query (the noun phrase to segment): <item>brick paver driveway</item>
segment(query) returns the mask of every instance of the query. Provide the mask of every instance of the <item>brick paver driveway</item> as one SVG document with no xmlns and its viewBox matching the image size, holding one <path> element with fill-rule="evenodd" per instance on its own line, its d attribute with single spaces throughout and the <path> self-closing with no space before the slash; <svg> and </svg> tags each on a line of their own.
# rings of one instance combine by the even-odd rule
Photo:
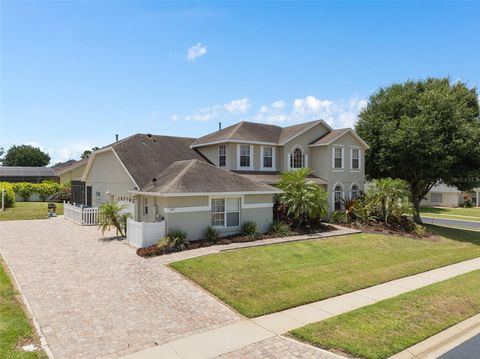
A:
<svg viewBox="0 0 480 359">
<path fill-rule="evenodd" d="M 239 321 L 240 317 L 213 298 L 154 259 L 145 260 L 137 256 L 134 251 L 122 242 L 101 240 L 102 236 L 96 227 L 82 227 L 60 218 L 45 220 L 17 221 L 0 222 L 0 248 L 30 305 L 51 350 L 56 358 L 112 358 Z"/>
</svg>

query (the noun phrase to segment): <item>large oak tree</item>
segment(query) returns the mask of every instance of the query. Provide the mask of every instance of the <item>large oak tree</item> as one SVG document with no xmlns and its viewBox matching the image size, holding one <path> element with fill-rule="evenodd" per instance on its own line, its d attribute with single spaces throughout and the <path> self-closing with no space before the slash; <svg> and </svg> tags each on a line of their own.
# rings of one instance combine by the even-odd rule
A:
<svg viewBox="0 0 480 359">
<path fill-rule="evenodd" d="M 447 78 L 430 78 L 420 81 L 410 81 L 380 89 L 370 97 L 368 105 L 361 111 L 356 128 L 357 133 L 369 144 L 370 148 L 366 153 L 366 170 L 367 178 L 372 179 L 388 177 L 404 179 L 409 183 L 412 202 L 416 210 L 416 220 L 420 222 L 419 207 L 421 201 L 435 184 L 442 182 L 459 188 L 464 191 L 480 186 L 480 133 L 479 100 L 476 88 L 468 88 L 466 83 L 458 82 L 454 83 Z"/>
</svg>

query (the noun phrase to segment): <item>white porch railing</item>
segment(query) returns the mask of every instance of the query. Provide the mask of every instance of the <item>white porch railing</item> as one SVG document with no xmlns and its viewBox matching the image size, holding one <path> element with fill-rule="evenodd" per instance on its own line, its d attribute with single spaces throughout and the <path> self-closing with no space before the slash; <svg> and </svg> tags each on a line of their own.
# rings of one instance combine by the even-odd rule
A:
<svg viewBox="0 0 480 359">
<path fill-rule="evenodd" d="M 132 219 L 127 219 L 127 242 L 132 245 L 136 247 L 141 248 L 147 247 L 158 243 L 160 239 L 165 236 L 166 228 L 166 221 L 157 222 L 149 223 L 141 222 L 137 222 Z"/>
<path fill-rule="evenodd" d="M 81 206 L 75 206 L 74 204 L 66 203 L 64 201 L 64 218 L 78 224 L 83 225 L 98 225 L 98 207 L 91 207 L 85 208 Z"/>
</svg>

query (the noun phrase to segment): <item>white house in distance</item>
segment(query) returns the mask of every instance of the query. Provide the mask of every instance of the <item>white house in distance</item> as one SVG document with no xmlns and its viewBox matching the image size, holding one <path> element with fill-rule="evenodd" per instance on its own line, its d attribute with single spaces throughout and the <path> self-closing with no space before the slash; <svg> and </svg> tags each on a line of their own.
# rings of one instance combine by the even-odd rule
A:
<svg viewBox="0 0 480 359">
<path fill-rule="evenodd" d="M 474 206 L 480 207 L 480 188 L 473 189 L 472 191 L 467 192 L 463 192 L 454 187 L 446 185 L 442 183 L 433 187 L 422 202 L 421 201 L 421 206 L 430 206 L 453 207 L 464 207 L 464 196 L 466 195 L 470 197 Z"/>
<path fill-rule="evenodd" d="M 212 225 L 224 233 L 234 233 L 246 221 L 254 220 L 261 231 L 266 231 L 272 222 L 275 197 L 280 191 L 274 186 L 280 182 L 280 172 L 309 167 L 312 171 L 311 179 L 327 190 L 330 210 L 341 208 L 342 198 L 358 196 L 365 188 L 364 153 L 368 146 L 351 128 L 333 130 L 323 119 L 287 127 L 247 122 L 241 122 L 196 139 L 192 138 L 136 134 L 94 152 L 89 158 L 82 175 L 81 180 L 85 188 L 85 204 L 95 207 L 105 202 L 115 200 L 127 204 L 135 220 L 148 223 L 165 222 L 167 229 L 178 228 L 185 230 L 191 240 L 199 239 L 207 226 Z"/>
</svg>

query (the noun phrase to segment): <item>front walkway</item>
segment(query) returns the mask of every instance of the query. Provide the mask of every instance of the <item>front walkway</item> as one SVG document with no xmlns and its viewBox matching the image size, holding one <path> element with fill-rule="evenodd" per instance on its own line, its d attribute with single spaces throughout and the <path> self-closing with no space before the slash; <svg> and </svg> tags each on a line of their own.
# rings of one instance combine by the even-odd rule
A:
<svg viewBox="0 0 480 359">
<path fill-rule="evenodd" d="M 221 328 L 184 338 L 153 348 L 130 355 L 124 359 L 161 358 L 165 357 L 176 359 L 215 358 L 229 352 L 230 357 L 255 357 L 254 353 L 262 347 L 260 343 L 266 340 L 288 340 L 280 335 L 297 328 L 335 316 L 365 306 L 438 282 L 475 270 L 480 270 L 480 258 L 476 258 L 385 283 L 339 296 L 248 320 L 244 320 Z M 333 353 L 323 352 L 325 356 L 333 357 Z M 317 352 L 316 357 L 320 357 L 321 353 Z M 307 352 L 303 350 L 302 355 Z"/>
</svg>

